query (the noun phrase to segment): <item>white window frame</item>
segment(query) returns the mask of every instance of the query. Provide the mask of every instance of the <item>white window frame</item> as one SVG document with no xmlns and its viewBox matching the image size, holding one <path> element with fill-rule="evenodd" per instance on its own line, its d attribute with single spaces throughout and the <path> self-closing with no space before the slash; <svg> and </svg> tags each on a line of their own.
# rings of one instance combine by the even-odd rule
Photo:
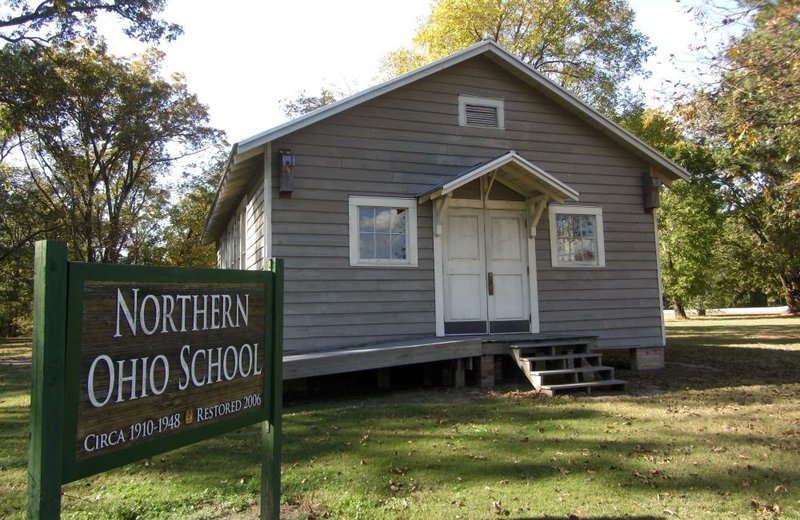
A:
<svg viewBox="0 0 800 520">
<path fill-rule="evenodd" d="M 498 129 L 505 129 L 504 110 L 504 101 L 501 99 L 486 98 L 473 96 L 459 95 L 458 101 L 459 119 L 459 126 L 475 128 Z M 466 109 L 466 105 L 475 105 L 495 108 L 497 112 L 498 127 L 493 127 L 467 124 Z"/>
<path fill-rule="evenodd" d="M 551 261 L 553 267 L 575 268 L 600 268 L 605 267 L 605 253 L 602 208 L 596 207 L 551 204 L 550 204 L 548 209 L 551 252 Z M 574 261 L 564 262 L 559 260 L 558 249 L 558 238 L 557 233 L 556 218 L 558 214 L 567 215 L 592 215 L 596 218 L 595 226 L 597 249 L 597 256 L 596 260 L 591 262 L 581 261 Z"/>
<path fill-rule="evenodd" d="M 350 196 L 349 201 L 349 237 L 350 265 L 364 267 L 418 267 L 417 234 L 417 203 L 416 199 L 385 197 Z M 360 206 L 402 208 L 408 211 L 406 236 L 407 258 L 402 260 L 386 259 L 361 259 L 359 244 L 359 225 L 358 210 Z"/>
</svg>

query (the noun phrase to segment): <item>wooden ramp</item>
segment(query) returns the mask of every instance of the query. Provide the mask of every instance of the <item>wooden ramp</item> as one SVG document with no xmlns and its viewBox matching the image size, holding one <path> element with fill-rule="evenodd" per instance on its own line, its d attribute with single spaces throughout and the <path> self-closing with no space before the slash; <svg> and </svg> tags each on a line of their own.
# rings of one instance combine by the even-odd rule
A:
<svg viewBox="0 0 800 520">
<path fill-rule="evenodd" d="M 625 381 L 616 378 L 613 367 L 602 365 L 602 355 L 592 351 L 597 342 L 595 337 L 578 337 L 576 338 L 545 338 L 513 343 L 509 348 L 516 362 L 537 391 L 549 395 L 580 391 L 589 394 L 594 390 L 608 391 L 612 390 L 621 391 L 625 389 Z"/>
</svg>

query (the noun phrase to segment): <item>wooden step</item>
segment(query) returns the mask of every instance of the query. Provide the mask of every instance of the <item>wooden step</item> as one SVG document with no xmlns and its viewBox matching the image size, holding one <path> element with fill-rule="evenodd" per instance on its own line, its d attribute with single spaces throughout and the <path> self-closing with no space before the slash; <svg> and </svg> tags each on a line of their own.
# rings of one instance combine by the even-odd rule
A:
<svg viewBox="0 0 800 520">
<path fill-rule="evenodd" d="M 528 378 L 536 390 L 566 384 L 583 384 L 615 380 L 614 371 L 612 367 L 601 366 L 599 367 L 578 367 L 554 370 L 534 371 L 529 371 Z"/>
<path fill-rule="evenodd" d="M 540 389 L 544 392 L 550 392 L 555 393 L 579 390 L 587 390 L 612 387 L 616 387 L 615 390 L 624 390 L 626 383 L 624 380 L 614 379 L 609 380 L 605 380 L 590 382 L 569 383 L 554 385 L 543 385 Z"/>
<path fill-rule="evenodd" d="M 520 360 L 532 362 L 537 361 L 569 360 L 590 359 L 601 359 L 602 355 L 594 353 L 575 353 L 571 354 L 567 354 L 546 356 L 520 356 Z"/>
<path fill-rule="evenodd" d="M 539 347 L 546 346 L 579 345 L 594 345 L 598 339 L 593 336 L 586 336 L 584 337 L 560 338 L 548 338 L 529 340 L 511 345 L 511 349 L 518 348 Z"/>
<path fill-rule="evenodd" d="M 550 355 L 561 355 L 572 354 L 591 353 L 594 343 L 588 343 L 565 342 L 554 344 L 519 344 L 510 346 L 514 357 L 536 357 Z"/>
<path fill-rule="evenodd" d="M 609 371 L 613 372 L 614 368 L 612 367 L 601 365 L 596 366 L 569 368 L 565 369 L 545 370 L 530 370 L 530 374 L 536 376 L 561 375 L 565 374 L 580 373 L 604 371 Z"/>
</svg>

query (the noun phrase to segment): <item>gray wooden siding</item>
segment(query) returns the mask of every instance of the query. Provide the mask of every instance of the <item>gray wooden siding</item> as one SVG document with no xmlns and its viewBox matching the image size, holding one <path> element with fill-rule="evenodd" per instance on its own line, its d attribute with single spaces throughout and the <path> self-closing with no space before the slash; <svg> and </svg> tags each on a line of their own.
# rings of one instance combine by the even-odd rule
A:
<svg viewBox="0 0 800 520">
<path fill-rule="evenodd" d="M 246 209 L 247 244 L 246 263 L 245 268 L 250 270 L 263 269 L 264 253 L 264 235 L 265 231 L 264 220 L 264 204 L 263 175 L 251 182 L 247 192 L 248 201 Z"/>
<path fill-rule="evenodd" d="M 541 333 L 599 334 L 601 347 L 661 345 L 660 310 L 652 215 L 642 212 L 641 175 L 647 165 L 486 59 L 478 57 L 323 121 L 274 142 L 273 149 L 289 148 L 295 153 L 294 190 L 291 197 L 279 196 L 274 178 L 272 221 L 273 254 L 286 259 L 285 348 L 288 353 L 366 344 L 403 337 L 435 335 L 433 254 L 431 203 L 420 206 L 418 218 L 419 268 L 350 267 L 348 247 L 348 196 L 353 195 L 412 196 L 483 161 L 513 150 L 580 192 L 581 204 L 603 207 L 606 269 L 552 269 L 547 218 L 540 220 L 536 243 Z M 505 130 L 458 127 L 458 94 L 505 99 Z M 263 217 L 253 214 L 253 229 L 263 228 Z"/>
</svg>

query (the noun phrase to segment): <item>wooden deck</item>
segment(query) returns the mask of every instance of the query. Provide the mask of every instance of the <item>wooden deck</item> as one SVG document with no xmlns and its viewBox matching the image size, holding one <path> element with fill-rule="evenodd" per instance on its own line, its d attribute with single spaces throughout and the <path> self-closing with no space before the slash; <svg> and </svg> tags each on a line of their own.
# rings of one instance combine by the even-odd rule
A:
<svg viewBox="0 0 800 520">
<path fill-rule="evenodd" d="M 573 340 L 579 338 L 539 334 L 505 334 L 480 336 L 433 337 L 310 353 L 285 355 L 283 361 L 283 380 L 289 380 L 317 376 L 337 374 L 415 364 L 475 357 L 486 355 L 512 355 L 511 345 L 519 342 Z"/>
</svg>

